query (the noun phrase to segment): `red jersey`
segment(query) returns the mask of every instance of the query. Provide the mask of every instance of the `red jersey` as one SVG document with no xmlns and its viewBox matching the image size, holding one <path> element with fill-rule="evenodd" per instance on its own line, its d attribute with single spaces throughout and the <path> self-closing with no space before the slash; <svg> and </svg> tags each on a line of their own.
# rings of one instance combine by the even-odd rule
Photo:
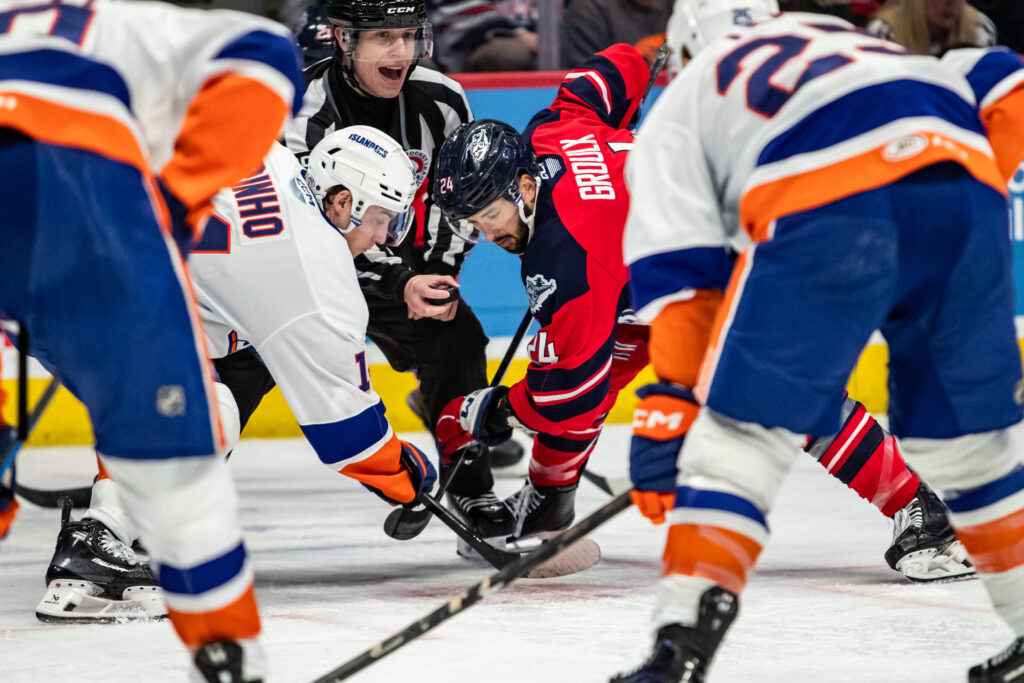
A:
<svg viewBox="0 0 1024 683">
<path fill-rule="evenodd" d="M 510 401 L 517 416 L 529 429 L 553 435 L 588 428 L 608 407 L 605 400 L 629 381 L 640 368 L 632 366 L 627 378 L 613 359 L 628 360 L 629 351 L 621 344 L 616 354 L 616 327 L 621 316 L 629 316 L 628 271 L 623 262 L 622 239 L 630 202 L 623 171 L 634 134 L 626 128 L 636 118 L 649 78 L 649 67 L 633 47 L 621 43 L 598 53 L 567 74 L 553 103 L 532 118 L 523 136 L 536 153 L 541 172 L 533 235 L 522 258 L 522 277 L 528 293 L 531 311 L 542 327 L 529 345 L 530 363 L 526 377 L 511 388 Z"/>
</svg>

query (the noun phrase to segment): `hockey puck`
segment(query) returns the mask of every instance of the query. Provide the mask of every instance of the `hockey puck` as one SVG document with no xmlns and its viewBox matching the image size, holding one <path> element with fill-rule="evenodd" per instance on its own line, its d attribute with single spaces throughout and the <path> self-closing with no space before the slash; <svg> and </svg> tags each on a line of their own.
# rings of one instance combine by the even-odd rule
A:
<svg viewBox="0 0 1024 683">
<path fill-rule="evenodd" d="M 428 298 L 424 299 L 428 304 L 436 306 L 443 306 L 458 300 L 459 296 L 459 288 L 456 286 L 451 286 L 449 285 L 444 287 L 448 292 L 447 298 Z"/>
</svg>

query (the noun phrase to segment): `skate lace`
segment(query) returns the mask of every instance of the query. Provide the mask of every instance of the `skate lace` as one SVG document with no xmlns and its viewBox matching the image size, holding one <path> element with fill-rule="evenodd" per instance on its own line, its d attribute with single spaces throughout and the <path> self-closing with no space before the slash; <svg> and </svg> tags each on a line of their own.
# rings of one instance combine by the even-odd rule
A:
<svg viewBox="0 0 1024 683">
<path fill-rule="evenodd" d="M 468 511 L 483 507 L 499 504 L 501 502 L 493 492 L 490 491 L 476 496 L 460 496 L 454 495 L 458 506 Z"/>
<path fill-rule="evenodd" d="M 125 544 L 115 537 L 109 529 L 104 528 L 98 535 L 98 543 L 101 550 L 111 556 L 129 565 L 137 564 L 137 557 L 131 547 Z"/>
<path fill-rule="evenodd" d="M 912 501 L 894 515 L 894 539 L 899 538 L 908 528 L 922 529 L 924 524 L 924 515 L 922 507 L 919 500 L 915 497 Z"/>
<path fill-rule="evenodd" d="M 528 515 L 538 507 L 543 498 L 530 481 L 527 481 L 524 487 L 516 494 L 516 498 L 513 504 L 512 509 L 515 520 L 514 536 L 517 537 L 521 536 L 523 526 Z"/>
</svg>

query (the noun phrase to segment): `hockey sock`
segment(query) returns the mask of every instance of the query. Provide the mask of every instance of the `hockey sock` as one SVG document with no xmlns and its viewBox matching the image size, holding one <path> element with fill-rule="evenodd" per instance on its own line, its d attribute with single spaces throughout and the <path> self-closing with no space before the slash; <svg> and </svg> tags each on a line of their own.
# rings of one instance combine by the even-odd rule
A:
<svg viewBox="0 0 1024 683">
<path fill-rule="evenodd" d="M 585 430 L 573 432 L 571 431 L 559 436 L 539 433 L 535 437 L 529 469 L 529 477 L 535 486 L 560 486 L 574 483 L 578 481 L 600 434 L 603 423 L 603 416 L 592 426 Z"/>
<path fill-rule="evenodd" d="M 813 455 L 830 474 L 880 510 L 886 517 L 891 517 L 910 502 L 920 485 L 920 478 L 907 467 L 893 436 L 887 433 L 867 411 L 862 404 L 847 397 L 843 406 L 844 422 L 838 434 L 832 437 L 810 438 L 804 450 Z"/>
<path fill-rule="evenodd" d="M 1024 467 L 1020 461 L 1008 429 L 947 439 L 904 439 L 904 449 L 932 488 L 939 493 L 950 512 L 950 521 L 963 544 L 998 613 L 1019 636 L 1024 634 L 1024 546 Z"/>
</svg>

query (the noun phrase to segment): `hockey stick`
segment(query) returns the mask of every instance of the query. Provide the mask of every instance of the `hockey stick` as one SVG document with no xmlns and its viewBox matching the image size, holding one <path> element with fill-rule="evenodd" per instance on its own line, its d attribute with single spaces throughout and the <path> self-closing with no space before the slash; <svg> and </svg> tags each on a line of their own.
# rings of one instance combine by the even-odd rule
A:
<svg viewBox="0 0 1024 683">
<path fill-rule="evenodd" d="M 341 665 L 327 674 L 317 679 L 314 683 L 332 683 L 346 679 L 432 629 L 486 597 L 528 574 L 549 559 L 582 538 L 631 505 L 630 494 L 626 492 L 616 497 L 569 529 L 543 543 L 536 551 L 526 555 L 473 586 L 444 605 Z"/>
<path fill-rule="evenodd" d="M 424 504 L 410 507 L 404 506 L 392 511 L 384 521 L 384 530 L 387 535 L 398 540 L 408 540 L 420 534 L 428 524 L 432 514 L 430 506 Z M 527 310 L 488 387 L 494 387 L 500 384 L 533 319 L 532 313 Z M 433 501 L 441 501 L 449 485 L 463 464 L 469 460 L 469 449 L 465 449 L 449 471 L 440 486 Z M 479 457 L 483 446 L 473 449 L 473 457 Z M 421 498 L 420 503 L 425 503 Z"/>
<path fill-rule="evenodd" d="M 588 470 L 584 469 L 581 475 L 604 492 L 614 497 L 633 487 L 628 479 L 619 477 L 612 478 L 608 478 Z"/>
</svg>

